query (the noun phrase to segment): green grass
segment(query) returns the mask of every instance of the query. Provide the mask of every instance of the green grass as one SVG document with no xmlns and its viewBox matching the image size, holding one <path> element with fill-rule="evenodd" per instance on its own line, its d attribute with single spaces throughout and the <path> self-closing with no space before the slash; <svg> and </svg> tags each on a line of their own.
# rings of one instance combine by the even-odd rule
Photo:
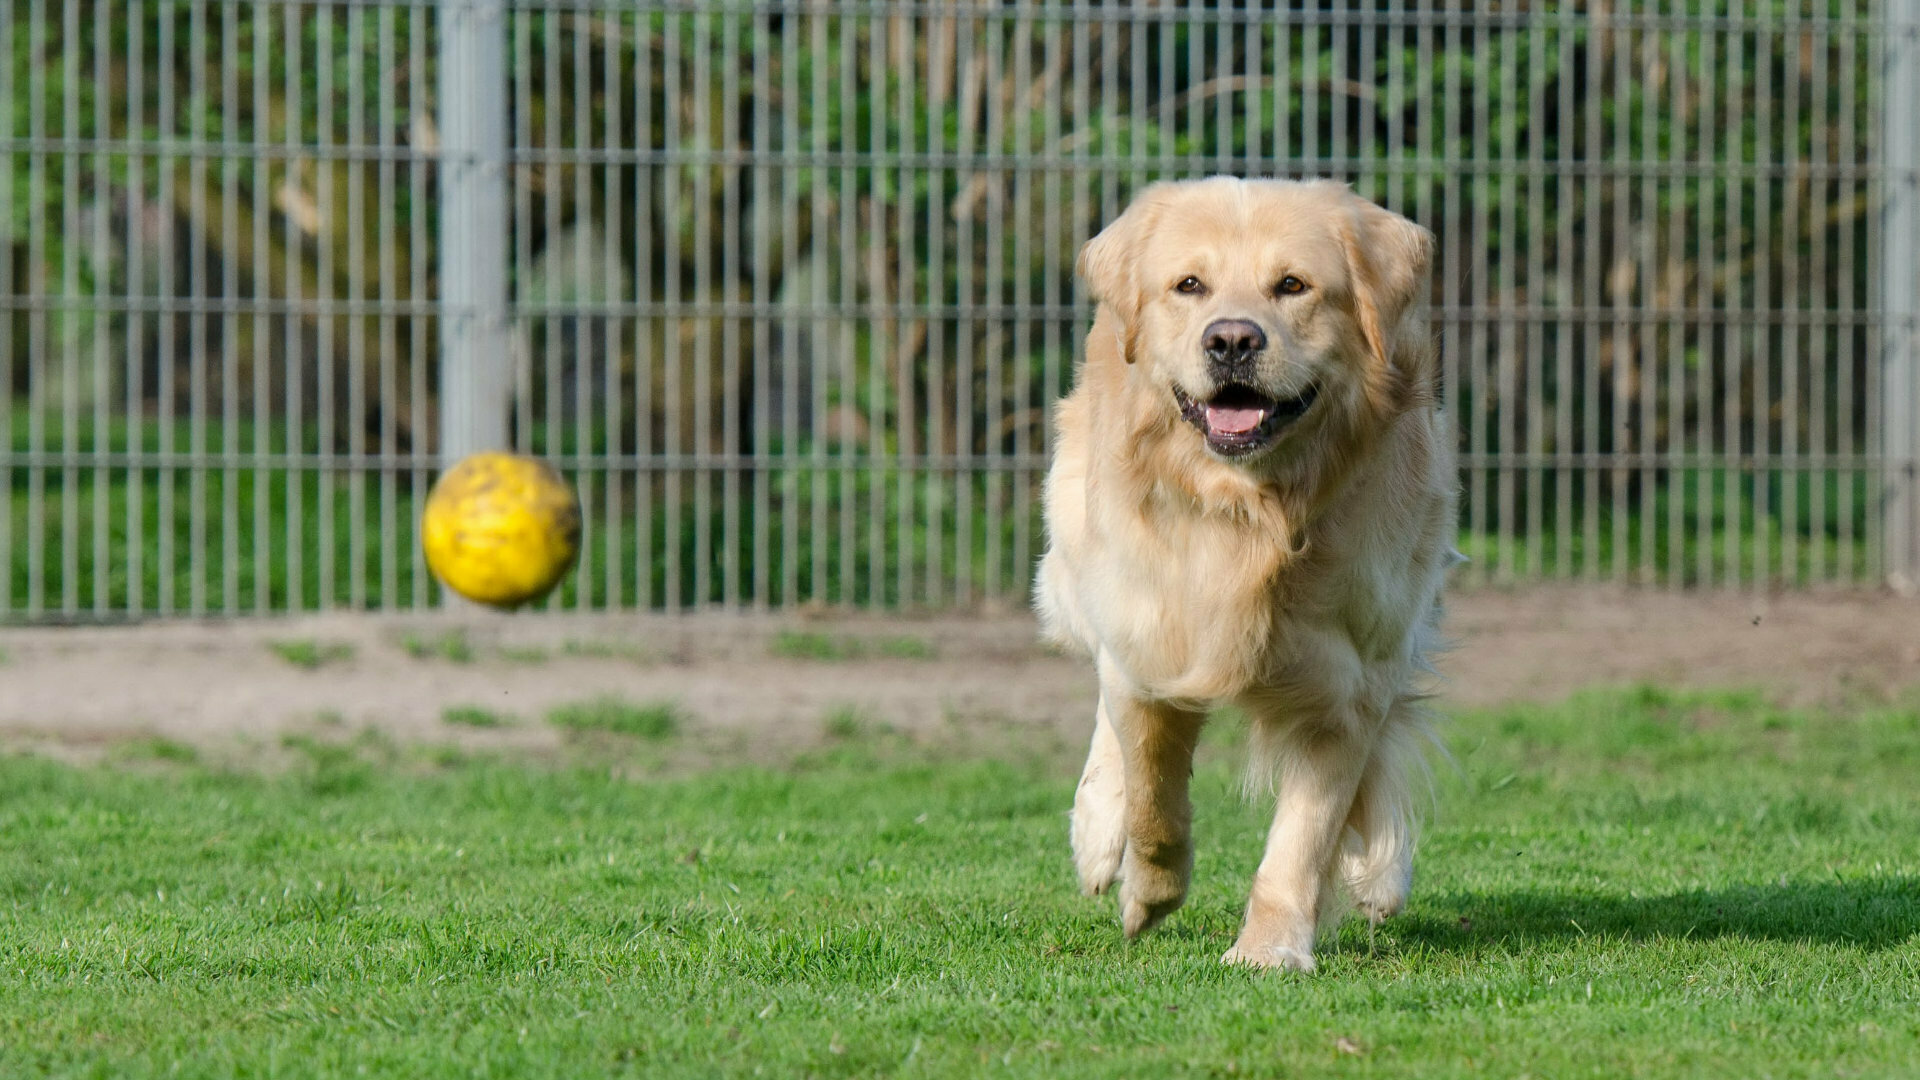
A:
<svg viewBox="0 0 1920 1080">
<path fill-rule="evenodd" d="M 885 636 L 869 640 L 847 636 L 835 636 L 813 631 L 781 630 L 770 644 L 771 655 L 784 658 L 828 662 L 840 662 L 871 656 L 899 659 L 931 659 L 938 655 L 934 645 L 923 638 L 904 635 Z"/>
<path fill-rule="evenodd" d="M 647 662 L 651 657 L 650 651 L 640 643 L 601 639 L 568 639 L 562 643 L 558 653 L 564 657 L 590 659 L 620 659 L 641 663 Z"/>
<path fill-rule="evenodd" d="M 651 739 L 663 739 L 676 733 L 683 724 L 682 711 L 677 704 L 670 702 L 631 703 L 614 697 L 605 697 L 558 706 L 548 713 L 548 722 L 556 727 L 575 732 L 602 732 Z"/>
<path fill-rule="evenodd" d="M 437 658 L 460 664 L 473 663 L 476 654 L 466 632 L 462 630 L 453 630 L 435 635 L 409 632 L 400 637 L 400 647 L 413 659 L 430 659 Z"/>
<path fill-rule="evenodd" d="M 303 669 L 314 670 L 331 663 L 348 661 L 354 654 L 353 646 L 342 643 L 326 643 L 308 639 L 269 642 L 268 648 L 286 662 Z"/>
<path fill-rule="evenodd" d="M 511 714 L 475 705 L 449 706 L 443 710 L 441 718 L 444 723 L 457 726 L 486 729 L 512 726 L 517 722 Z"/>
<path fill-rule="evenodd" d="M 843 741 L 856 739 L 867 733 L 873 726 L 868 716 L 859 708 L 852 706 L 841 706 L 831 710 L 824 716 L 821 728 L 822 735 L 829 740 Z"/>
<path fill-rule="evenodd" d="M 1209 734 L 1196 780 L 1199 846 L 1194 895 L 1160 932 L 1131 945 L 1120 939 L 1111 903 L 1074 892 L 1064 833 L 1075 763 L 1055 753 L 977 757 L 865 740 L 837 743 L 778 771 L 749 765 L 639 779 L 603 744 L 552 767 L 444 752 L 407 755 L 374 738 L 346 744 L 293 740 L 296 767 L 243 774 L 184 759 L 156 769 L 0 757 L 0 1074 L 63 1076 L 709 1077 L 1510 1076 L 1915 1076 L 1920 1041 L 1920 708 L 1791 713 L 1743 695 L 1677 695 L 1650 689 L 1462 716 L 1449 726 L 1457 764 L 1437 769 L 1439 797 L 1410 910 L 1373 934 L 1348 924 L 1326 948 L 1318 975 L 1261 974 L 1221 967 L 1265 828 L 1266 809 L 1239 801 L 1232 726 Z"/>
<path fill-rule="evenodd" d="M 519 664 L 543 664 L 551 660 L 553 656 L 552 650 L 541 646 L 503 646 L 496 650 L 496 655 L 502 660 Z"/>
</svg>

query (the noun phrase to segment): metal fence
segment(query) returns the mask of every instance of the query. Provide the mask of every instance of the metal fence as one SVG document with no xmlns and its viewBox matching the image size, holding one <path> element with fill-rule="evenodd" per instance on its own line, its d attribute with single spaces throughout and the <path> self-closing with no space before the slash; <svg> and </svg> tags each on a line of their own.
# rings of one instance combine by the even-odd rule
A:
<svg viewBox="0 0 1920 1080">
<path fill-rule="evenodd" d="M 1440 233 L 1432 300 L 1461 447 L 1466 581 L 1585 579 L 1672 586 L 1906 584 L 1920 580 L 1920 0 L 1469 5 L 753 0 L 627 4 L 584 0 L 0 0 L 0 567 L 0 620 L 432 605 L 438 599 L 414 541 L 417 508 L 443 459 L 502 442 L 561 464 L 588 509 L 584 559 L 552 607 L 669 609 L 711 604 L 911 606 L 1022 602 L 1037 548 L 1049 405 L 1068 386 L 1090 309 L 1071 272 L 1075 249 L 1149 179 L 1217 173 L 1339 176 Z"/>
</svg>

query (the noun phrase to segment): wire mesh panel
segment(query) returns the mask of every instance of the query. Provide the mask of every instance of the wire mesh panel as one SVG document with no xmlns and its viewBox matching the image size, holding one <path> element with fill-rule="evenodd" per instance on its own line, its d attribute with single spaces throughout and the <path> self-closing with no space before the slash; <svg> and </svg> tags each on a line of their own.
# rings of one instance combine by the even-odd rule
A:
<svg viewBox="0 0 1920 1080">
<path fill-rule="evenodd" d="M 1891 138 L 1904 108 L 1884 90 L 1920 55 L 1909 0 L 1532 6 L 834 2 L 6 0 L 0 24 L 0 496 L 0 619 L 426 606 L 440 595 L 419 558 L 414 522 L 428 482 L 482 398 L 467 397 L 469 316 L 501 334 L 497 431 L 567 472 L 587 508 L 583 560 L 549 605 L 561 608 L 1022 603 L 1037 549 L 1049 406 L 1069 385 L 1090 309 L 1073 276 L 1073 254 L 1146 181 L 1214 173 L 1338 176 L 1440 234 L 1432 300 L 1463 456 L 1462 539 L 1470 582 L 1567 578 L 1673 585 L 1867 584 L 1887 575 L 1885 508 L 1914 505 L 1913 416 L 1913 358 L 1914 168 Z M 481 161 L 450 111 L 499 99 L 502 156 Z M 505 219 L 440 215 L 460 178 L 504 184 Z M 483 269 L 506 285 L 499 311 L 470 311 L 461 284 Z M 455 21 L 493 39 L 444 79 Z"/>
<path fill-rule="evenodd" d="M 9 569 L 0 607 L 5 617 L 104 617 L 177 612 L 242 612 L 425 602 L 430 594 L 413 539 L 413 507 L 432 466 L 419 437 L 433 407 L 424 347 L 433 334 L 432 241 L 421 213 L 431 185 L 432 102 L 425 89 L 432 14 L 421 7 L 239 3 L 128 3 L 9 0 L 0 26 L 0 127 L 7 169 L 0 177 L 0 301 L 0 503 L 0 563 Z"/>
</svg>

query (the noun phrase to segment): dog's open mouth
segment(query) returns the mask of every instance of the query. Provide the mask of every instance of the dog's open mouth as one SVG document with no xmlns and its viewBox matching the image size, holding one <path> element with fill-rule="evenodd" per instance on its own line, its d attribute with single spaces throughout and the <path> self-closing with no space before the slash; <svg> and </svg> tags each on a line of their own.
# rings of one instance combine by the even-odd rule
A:
<svg viewBox="0 0 1920 1080">
<path fill-rule="evenodd" d="M 1245 455 L 1271 444 L 1284 430 L 1308 411 L 1317 397 L 1317 391 L 1310 387 L 1296 397 L 1282 399 L 1270 396 L 1245 385 L 1229 383 L 1204 402 L 1194 400 L 1177 385 L 1172 388 L 1182 416 L 1204 436 L 1210 449 L 1223 456 L 1231 457 Z"/>
</svg>

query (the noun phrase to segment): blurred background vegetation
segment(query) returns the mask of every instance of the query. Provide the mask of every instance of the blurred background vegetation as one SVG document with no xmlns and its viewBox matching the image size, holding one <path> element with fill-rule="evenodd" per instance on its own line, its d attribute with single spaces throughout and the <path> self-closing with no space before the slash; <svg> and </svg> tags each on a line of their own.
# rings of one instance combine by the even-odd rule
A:
<svg viewBox="0 0 1920 1080">
<path fill-rule="evenodd" d="M 1872 573 L 1873 317 L 1877 8 L 1866 0 L 1730 3 L 1352 4 L 679 4 L 515 9 L 507 19 L 516 445 L 564 464 L 589 505 L 589 554 L 556 606 L 1021 603 L 1037 545 L 1048 405 L 1067 387 L 1088 308 L 1072 274 L 1073 254 L 1147 180 L 1218 172 L 1339 176 L 1441 234 L 1433 300 L 1465 465 L 1462 539 L 1475 581 L 1571 576 L 1671 584 L 1864 582 Z M 0 23 L 0 323 L 1 616 L 424 605 L 436 595 L 413 544 L 414 510 L 437 463 L 437 10 L 429 5 L 151 0 L 15 0 Z"/>
</svg>

